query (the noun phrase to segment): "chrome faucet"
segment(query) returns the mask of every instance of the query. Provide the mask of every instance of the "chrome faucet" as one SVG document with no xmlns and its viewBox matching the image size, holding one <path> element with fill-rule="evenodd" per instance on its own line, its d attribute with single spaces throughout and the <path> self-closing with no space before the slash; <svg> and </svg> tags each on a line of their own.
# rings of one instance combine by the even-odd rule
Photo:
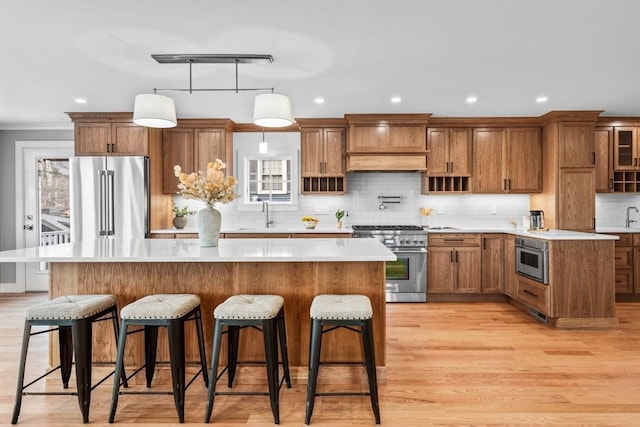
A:
<svg viewBox="0 0 640 427">
<path fill-rule="evenodd" d="M 639 212 L 638 208 L 637 208 L 633 206 L 629 206 L 631 207 L 627 207 L 626 215 L 626 219 L 625 228 L 630 228 L 631 223 L 633 222 L 637 222 L 637 220 L 631 220 L 630 217 L 630 211 L 633 210 L 637 213 Z"/>
<path fill-rule="evenodd" d="M 265 218 L 265 228 L 269 228 L 270 225 L 273 224 L 273 220 L 270 220 L 269 215 L 269 204 L 267 201 L 263 201 L 262 204 L 262 212 L 264 212 L 266 213 Z"/>
</svg>

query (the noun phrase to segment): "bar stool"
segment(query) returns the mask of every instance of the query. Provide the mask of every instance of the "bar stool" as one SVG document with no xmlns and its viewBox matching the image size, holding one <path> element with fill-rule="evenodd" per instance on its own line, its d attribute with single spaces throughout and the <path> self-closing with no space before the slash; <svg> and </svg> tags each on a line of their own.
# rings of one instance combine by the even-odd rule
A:
<svg viewBox="0 0 640 427">
<path fill-rule="evenodd" d="M 380 424 L 380 413 L 379 408 L 373 334 L 371 318 L 373 313 L 369 297 L 362 295 L 318 295 L 313 299 L 310 310 L 311 324 L 311 331 L 305 424 L 309 425 L 313 410 L 315 397 L 326 395 L 336 396 L 349 395 L 370 396 L 371 402 L 376 424 Z M 339 328 L 344 328 L 361 334 L 369 387 L 369 393 L 355 392 L 342 392 L 320 393 L 316 392 L 317 379 L 319 370 L 322 335 Z M 328 330 L 324 330 L 324 326 L 330 326 Z M 359 326 L 359 330 L 353 328 Z"/>
<path fill-rule="evenodd" d="M 91 394 L 92 390 L 114 374 L 115 370 L 110 373 L 92 387 L 92 329 L 93 323 L 112 319 L 116 341 L 118 334 L 118 326 L 116 298 L 111 295 L 70 295 L 59 297 L 27 309 L 25 313 L 25 322 L 20 360 L 16 398 L 12 419 L 12 424 L 16 424 L 21 410 L 22 396 L 31 395 L 77 395 L 84 423 L 89 422 L 89 413 Z M 30 336 L 58 331 L 60 365 L 24 386 L 25 368 Z M 68 388 L 74 356 L 77 388 L 75 392 L 25 392 L 25 389 L 59 369 L 60 369 L 64 389 Z M 57 328 L 32 333 L 31 329 L 34 325 L 57 326 Z M 126 379 L 123 375 L 122 380 L 126 387 Z"/>
<path fill-rule="evenodd" d="M 279 424 L 279 392 L 284 380 L 291 389 L 291 382 L 288 361 L 284 312 L 284 298 L 278 295 L 236 295 L 230 297 L 215 308 L 214 315 L 215 320 L 212 353 L 212 358 L 205 419 L 205 423 L 209 423 L 212 413 L 215 395 L 269 395 L 271 407 L 275 424 Z M 242 363 L 237 361 L 238 354 L 239 332 L 248 326 L 262 331 L 265 351 L 268 387 L 268 393 L 260 392 L 216 392 L 216 384 L 225 371 L 228 371 L 228 388 L 232 387 L 235 376 L 237 364 Z M 222 334 L 227 334 L 228 353 L 227 364 L 221 372 L 217 374 Z M 279 379 L 279 368 L 278 345 L 279 343 L 284 374 L 282 379 Z M 226 325 L 227 331 L 222 330 Z"/>
<path fill-rule="evenodd" d="M 121 313 L 122 323 L 118 343 L 118 352 L 116 362 L 116 378 L 125 373 L 124 356 L 127 335 L 136 333 L 144 332 L 145 350 L 145 363 L 126 379 L 130 379 L 145 368 L 147 388 L 150 388 L 155 370 L 157 343 L 158 327 L 167 327 L 171 372 L 173 392 L 126 392 L 120 391 L 120 382 L 114 382 L 109 418 L 109 423 L 114 423 L 119 394 L 172 394 L 180 423 L 184 423 L 184 408 L 185 392 L 201 372 L 206 386 L 208 382 L 208 377 L 199 296 L 190 294 L 157 294 L 144 297 L 122 308 Z M 195 321 L 200 357 L 200 362 L 185 362 L 185 340 L 184 329 L 186 321 Z M 185 367 L 186 363 L 196 363 L 200 365 L 200 369 L 186 385 L 185 382 Z M 143 327 L 129 332 L 128 327 L 134 325 Z"/>
</svg>

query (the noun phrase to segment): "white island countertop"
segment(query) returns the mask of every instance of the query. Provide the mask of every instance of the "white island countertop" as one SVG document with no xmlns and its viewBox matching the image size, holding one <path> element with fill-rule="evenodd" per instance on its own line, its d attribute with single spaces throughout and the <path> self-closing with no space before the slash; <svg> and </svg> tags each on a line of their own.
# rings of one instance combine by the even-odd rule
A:
<svg viewBox="0 0 640 427">
<path fill-rule="evenodd" d="M 197 239 L 102 239 L 49 246 L 20 249 L 0 252 L 0 263 L 28 262 L 342 262 L 395 261 L 397 257 L 376 239 L 328 238 L 298 239 L 280 238 L 257 239 L 220 239 L 218 247 L 200 247 Z"/>
</svg>

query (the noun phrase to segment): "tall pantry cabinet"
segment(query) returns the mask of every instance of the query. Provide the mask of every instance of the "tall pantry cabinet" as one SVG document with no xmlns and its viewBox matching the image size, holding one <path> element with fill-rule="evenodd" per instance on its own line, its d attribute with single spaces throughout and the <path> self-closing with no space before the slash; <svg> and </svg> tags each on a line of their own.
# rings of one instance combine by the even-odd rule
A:
<svg viewBox="0 0 640 427">
<path fill-rule="evenodd" d="M 545 225 L 551 228 L 576 231 L 593 232 L 595 227 L 596 158 L 595 137 L 595 126 L 600 111 L 555 111 L 542 116 L 543 132 L 543 189 L 541 193 L 531 195 L 531 209 L 540 209 L 545 211 Z"/>
</svg>

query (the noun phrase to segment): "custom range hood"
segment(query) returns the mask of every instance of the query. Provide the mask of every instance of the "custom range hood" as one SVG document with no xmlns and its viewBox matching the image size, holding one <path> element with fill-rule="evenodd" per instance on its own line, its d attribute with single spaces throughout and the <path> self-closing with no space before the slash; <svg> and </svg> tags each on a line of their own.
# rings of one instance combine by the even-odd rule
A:
<svg viewBox="0 0 640 427">
<path fill-rule="evenodd" d="M 349 136 L 347 146 L 347 172 L 366 171 L 427 171 L 426 127 L 431 114 L 345 114 L 349 127 Z"/>
</svg>

